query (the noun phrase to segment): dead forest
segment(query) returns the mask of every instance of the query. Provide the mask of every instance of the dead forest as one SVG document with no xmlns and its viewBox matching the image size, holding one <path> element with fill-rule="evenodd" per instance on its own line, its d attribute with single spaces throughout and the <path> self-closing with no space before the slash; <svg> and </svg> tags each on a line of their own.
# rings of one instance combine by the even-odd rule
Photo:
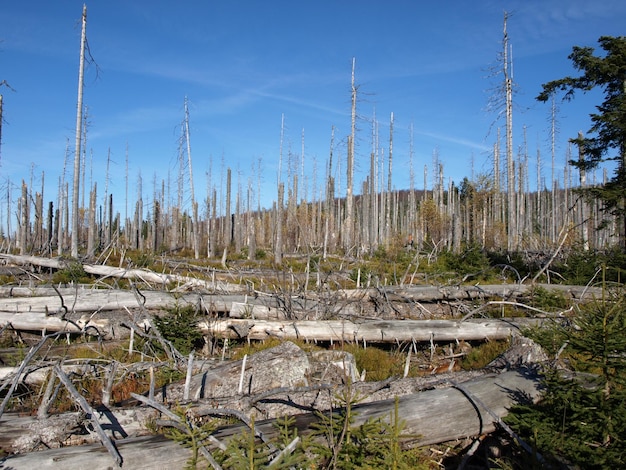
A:
<svg viewBox="0 0 626 470">
<path fill-rule="evenodd" d="M 353 427 L 386 420 L 395 408 L 402 419 L 404 446 L 447 446 L 450 456 L 469 443 L 496 430 L 510 405 L 521 399 L 537 399 L 541 390 L 537 365 L 548 359 L 542 349 L 520 334 L 526 328 L 567 316 L 570 310 L 547 311 L 526 304 L 536 286 L 518 283 L 437 286 L 422 284 L 341 288 L 346 273 L 332 272 L 319 286 L 311 275 L 309 290 L 302 287 L 304 273 L 293 274 L 281 288 L 259 290 L 241 271 L 219 268 L 190 270 L 191 260 L 178 269 L 166 264 L 160 272 L 148 269 L 83 263 L 56 258 L 3 254 L 3 276 L 15 279 L 1 287 L 0 310 L 3 337 L 16 346 L 2 350 L 1 442 L 8 468 L 52 468 L 60 458 L 73 468 L 107 468 L 115 463 L 124 468 L 181 468 L 190 459 L 191 451 L 166 432 L 172 427 L 199 441 L 192 446 L 214 468 L 241 468 L 220 464 L 212 455 L 228 450 L 242 433 L 251 432 L 270 450 L 271 460 L 286 458 L 304 436 L 314 436 L 315 423 L 325 423 L 323 415 L 348 406 L 354 413 Z M 402 369 L 392 376 L 379 376 L 375 366 L 356 363 L 359 351 L 386 349 L 401 357 Z M 478 368 L 459 368 L 462 359 L 485 342 L 505 345 L 491 363 Z M 598 288 L 546 285 L 542 288 L 579 302 L 599 294 Z M 284 448 L 277 447 L 275 421 L 291 416 L 300 435 Z M 55 282 L 54 274 L 81 271 L 82 281 Z M 433 449 L 430 465 L 443 465 L 446 456 Z M 186 315 L 191 321 L 183 328 L 167 322 Z M 251 349 L 241 357 L 235 351 L 266 343 L 267 348 Z M 202 426 L 222 420 L 210 433 Z M 276 271 L 274 282 L 285 282 Z"/>
<path fill-rule="evenodd" d="M 428 190 L 394 190 L 381 188 L 376 154 L 371 156 L 371 173 L 358 195 L 337 196 L 333 179 L 328 177 L 323 198 L 305 201 L 307 182 L 295 175 L 277 186 L 277 198 L 270 210 L 253 206 L 252 189 L 238 189 L 231 201 L 231 170 L 226 171 L 225 192 L 214 189 L 207 195 L 201 212 L 197 200 L 189 210 L 169 200 L 164 182 L 145 208 L 139 189 L 132 216 L 122 217 L 110 193 L 102 200 L 93 186 L 86 206 L 79 205 L 76 231 L 71 228 L 72 211 L 66 189 L 44 210 L 44 196 L 24 183 L 18 203 L 18 227 L 3 236 L 0 323 L 7 347 L 2 357 L 1 445 L 7 468 L 54 468 L 60 459 L 72 468 L 179 468 L 191 462 L 201 468 L 245 468 L 227 460 L 243 448 L 241 436 L 252 435 L 260 465 L 303 459 L 303 443 L 323 441 L 318 429 L 332 429 L 332 419 L 349 414 L 351 427 L 402 425 L 402 452 L 420 449 L 423 468 L 454 468 L 467 464 L 494 432 L 507 429 L 502 420 L 511 405 L 540 399 L 540 367 L 549 357 L 521 332 L 546 322 L 566 321 L 575 305 L 601 295 L 595 286 L 558 286 L 552 262 L 568 253 L 601 250 L 615 245 L 616 219 L 597 227 L 606 216 L 598 203 L 580 198 L 571 187 L 554 183 L 552 190 L 525 192 L 524 170 L 513 198 L 492 181 L 445 183 L 442 164 L 437 184 Z M 469 253 L 503 252 L 503 264 L 461 272 L 439 263 L 444 258 L 462 260 Z M 355 356 L 380 349 L 402 360 L 402 366 L 382 376 Z M 465 368 L 463 360 L 490 344 L 503 346 L 489 363 Z M 537 307 L 531 300 L 538 291 L 569 301 L 558 308 Z M 277 427 L 287 416 L 297 433 L 288 443 L 278 443 Z M 506 263 L 506 254 L 520 253 L 529 269 L 523 273 Z M 339 442 L 320 468 L 341 457 Z M 190 322 L 181 327 L 175 320 L 191 314 Z M 187 190 L 181 183 L 179 201 Z M 254 350 L 259 343 L 270 349 Z"/>
<path fill-rule="evenodd" d="M 86 129 L 80 74 L 73 181 L 60 177 L 57 194 L 51 197 L 32 181 L 7 185 L 0 250 L 0 468 L 88 468 L 343 468 L 339 463 L 364 453 L 374 466 L 344 468 L 482 468 L 471 459 L 480 454 L 484 464 L 511 451 L 537 453 L 502 420 L 513 405 L 538 403 L 543 393 L 542 368 L 559 362 L 524 333 L 546 325 L 570 324 L 579 306 L 605 296 L 598 280 L 606 266 L 594 267 L 581 285 L 569 285 L 554 266 L 572 254 L 607 252 L 624 242 L 623 226 L 617 216 L 604 211 L 600 200 L 580 197 L 579 189 L 606 183 L 607 175 L 586 174 L 565 164 L 559 181 L 553 140 L 551 177 L 547 179 L 538 154 L 534 178 L 527 147 L 515 157 L 509 120 L 503 148 L 495 141 L 490 173 L 452 182 L 436 154 L 418 190 L 411 157 L 411 187 L 395 189 L 393 167 L 394 115 L 384 151 L 373 122 L 373 147 L 366 158 L 355 148 L 358 96 L 353 59 L 350 132 L 344 147 L 336 146 L 333 128 L 322 182 L 304 173 L 305 144 L 300 155 L 283 150 L 284 129 L 280 129 L 279 171 L 274 195 L 261 195 L 260 168 L 246 181 L 227 166 L 219 177 L 207 173 L 206 192 L 194 187 L 188 107 L 185 103 L 176 176 L 153 181 L 149 198 L 140 176 L 130 197 L 128 173 L 125 177 L 126 197 L 110 191 L 108 169 L 103 181 L 86 183 Z M 512 111 L 506 53 L 503 64 L 507 114 Z M 354 181 L 355 160 L 369 170 L 362 181 Z M 86 24 L 85 6 L 81 46 L 82 73 Z M 563 161 L 574 159 L 571 145 Z M 67 148 L 64 169 L 73 153 Z"/>
</svg>

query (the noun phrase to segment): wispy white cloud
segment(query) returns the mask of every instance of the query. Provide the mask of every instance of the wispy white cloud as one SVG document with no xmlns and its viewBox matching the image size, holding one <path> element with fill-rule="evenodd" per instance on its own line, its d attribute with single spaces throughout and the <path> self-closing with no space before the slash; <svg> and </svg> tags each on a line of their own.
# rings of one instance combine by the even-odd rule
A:
<svg viewBox="0 0 626 470">
<path fill-rule="evenodd" d="M 181 101 L 181 107 L 167 106 L 138 107 L 133 109 L 124 109 L 106 117 L 104 121 L 100 120 L 97 125 L 90 130 L 89 139 L 94 140 L 98 139 L 105 141 L 110 138 L 130 135 L 157 130 L 170 127 L 173 136 L 175 132 L 177 123 L 181 122 L 183 118 L 182 107 Z"/>
<path fill-rule="evenodd" d="M 598 2 L 592 2 L 585 0 L 569 0 L 565 2 L 558 0 L 550 0 L 539 2 L 526 2 L 513 12 L 510 22 L 510 28 L 517 33 L 512 39 L 517 46 L 518 52 L 527 55 L 534 55 L 562 49 L 569 49 L 575 45 L 592 45 L 599 38 L 595 36 L 598 27 L 588 28 L 590 24 L 604 23 L 606 28 L 605 35 L 612 35 L 617 33 L 617 29 L 622 30 L 626 16 L 626 2 L 619 0 L 609 0 Z"/>
<path fill-rule="evenodd" d="M 466 147 L 472 149 L 481 151 L 490 151 L 491 147 L 479 142 L 473 141 L 467 139 L 456 137 L 452 135 L 445 134 L 434 132 L 422 130 L 416 130 L 413 132 L 417 135 L 422 135 L 431 138 L 437 141 L 446 142 Z"/>
</svg>

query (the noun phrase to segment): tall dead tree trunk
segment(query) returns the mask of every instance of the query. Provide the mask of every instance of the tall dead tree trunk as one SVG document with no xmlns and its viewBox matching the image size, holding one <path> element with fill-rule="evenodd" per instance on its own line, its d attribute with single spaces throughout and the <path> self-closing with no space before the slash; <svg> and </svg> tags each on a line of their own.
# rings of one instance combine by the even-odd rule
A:
<svg viewBox="0 0 626 470">
<path fill-rule="evenodd" d="M 415 183 L 414 154 L 414 136 L 413 123 L 411 123 L 409 129 L 409 198 L 408 209 L 409 219 L 408 223 L 409 231 L 409 242 L 413 245 L 415 242 L 414 237 L 417 230 L 417 224 L 416 217 L 417 205 Z"/>
<path fill-rule="evenodd" d="M 6 228 L 6 236 L 9 243 L 8 250 L 10 250 L 11 242 L 13 238 L 11 231 L 11 220 L 12 206 L 11 185 L 10 181 L 7 177 L 6 202 L 7 215 L 6 220 L 7 225 Z"/>
<path fill-rule="evenodd" d="M 214 187 L 212 194 L 211 207 L 211 217 L 209 223 L 209 235 L 208 237 L 209 243 L 207 255 L 210 258 L 215 257 L 216 253 L 216 246 L 218 237 L 217 224 L 217 192 Z"/>
<path fill-rule="evenodd" d="M 25 254 L 27 246 L 28 240 L 29 213 L 28 194 L 28 188 L 25 182 L 22 180 L 22 188 L 20 202 L 19 207 L 20 219 L 19 236 L 18 240 L 19 246 L 19 250 L 21 255 Z"/>
<path fill-rule="evenodd" d="M 503 217 L 503 201 L 501 179 L 500 144 L 500 128 L 498 128 L 496 141 L 494 144 L 493 156 L 494 184 L 493 214 L 497 223 L 500 224 L 505 220 Z"/>
<path fill-rule="evenodd" d="M 353 242 L 354 212 L 353 178 L 354 170 L 356 122 L 356 110 L 357 88 L 355 84 L 355 57 L 352 61 L 351 88 L 351 131 L 348 143 L 347 166 L 347 174 L 346 205 L 345 226 L 343 231 L 344 235 L 344 249 L 348 252 L 352 246 Z"/>
<path fill-rule="evenodd" d="M 242 202 L 242 189 L 240 175 L 238 175 L 237 190 L 235 205 L 235 211 L 233 217 L 233 238 L 235 249 L 235 253 L 240 254 L 243 242 L 242 225 L 241 218 L 242 220 L 242 212 L 241 208 Z"/>
<path fill-rule="evenodd" d="M 71 246 L 71 257 L 78 258 L 79 234 L 79 199 L 80 181 L 82 128 L 83 96 L 84 66 L 86 39 L 87 11 L 86 5 L 83 5 L 82 26 L 80 50 L 78 85 L 77 110 L 76 119 L 75 146 L 73 185 L 72 206 L 72 223 Z"/>
<path fill-rule="evenodd" d="M 556 115 L 556 103 L 554 97 L 552 98 L 551 117 L 551 185 L 550 183 L 551 191 L 551 211 L 554 216 L 557 204 L 557 190 L 558 186 L 555 171 L 556 143 L 557 126 Z M 556 244 L 558 231 L 557 225 L 558 223 L 556 217 L 552 217 L 550 221 L 550 228 L 551 240 L 553 244 Z"/>
<path fill-rule="evenodd" d="M 44 247 L 43 220 L 43 198 L 41 193 L 35 193 L 35 203 L 34 226 L 34 243 L 33 247 L 38 251 L 42 251 Z"/>
<path fill-rule="evenodd" d="M 328 165 L 327 168 L 326 182 L 325 211 L 323 251 L 323 259 L 326 260 L 328 254 L 329 244 L 329 239 L 331 236 L 331 230 L 334 230 L 334 189 L 333 166 L 334 131 L 334 125 L 331 128 L 331 134 Z"/>
<path fill-rule="evenodd" d="M 65 190 L 63 182 L 61 178 L 59 178 L 59 183 L 57 199 L 57 214 L 55 226 L 55 237 L 57 249 L 57 255 L 62 257 L 63 251 L 63 221 L 64 205 L 65 201 L 64 197 L 65 193 Z"/>
<path fill-rule="evenodd" d="M 96 197 L 97 191 L 97 185 L 95 182 L 93 189 L 90 193 L 90 199 L 88 217 L 88 225 L 87 248 L 87 254 L 88 258 L 92 258 L 95 254 L 97 229 L 96 224 L 96 207 L 97 201 Z"/>
<path fill-rule="evenodd" d="M 104 198 L 104 211 L 106 220 L 104 221 L 102 229 L 106 229 L 104 236 L 104 242 L 107 246 L 111 241 L 111 234 L 110 229 L 112 222 L 110 215 L 113 209 L 109 207 L 109 184 L 111 153 L 109 147 L 107 154 L 107 159 L 105 179 Z"/>
<path fill-rule="evenodd" d="M 49 200 L 48 207 L 47 223 L 46 236 L 46 241 L 45 250 L 50 256 L 52 253 L 52 248 L 54 241 L 54 221 L 56 220 L 54 217 L 54 211 L 53 202 Z"/>
<path fill-rule="evenodd" d="M 393 152 L 393 131 L 394 115 L 392 111 L 390 118 L 389 150 L 388 155 L 388 166 L 387 187 L 386 196 L 387 200 L 385 218 L 385 243 L 388 248 L 392 238 L 391 234 L 392 232 L 391 222 L 392 200 L 392 174 Z"/>
<path fill-rule="evenodd" d="M 509 43 L 507 29 L 507 23 L 508 15 L 505 11 L 504 16 L 503 43 L 503 67 L 504 83 L 506 99 L 506 142 L 507 164 L 507 220 L 508 224 L 507 233 L 507 247 L 510 252 L 518 249 L 518 235 L 516 223 L 515 198 L 515 174 L 513 156 L 513 139 L 512 106 L 512 77 L 509 71 Z"/>
<path fill-rule="evenodd" d="M 283 247 L 282 232 L 283 206 L 283 202 L 284 184 L 279 182 L 278 189 L 278 195 L 275 212 L 276 212 L 275 233 L 274 259 L 274 263 L 278 266 L 282 265 Z"/>
<path fill-rule="evenodd" d="M 588 251 L 590 247 L 589 244 L 588 223 L 587 218 L 587 205 L 584 198 L 579 198 L 578 202 L 580 211 L 580 218 L 581 234 L 584 250 Z M 583 189 L 586 187 L 586 171 L 583 166 L 580 166 L 579 171 L 579 180 L 580 188 Z M 581 144 L 579 147 L 579 161 L 583 162 L 585 158 L 585 154 L 584 149 Z M 582 141 L 583 137 L 582 131 L 578 133 L 578 142 Z"/>
<path fill-rule="evenodd" d="M 189 178 L 191 197 L 192 215 L 192 240 L 195 259 L 199 259 L 198 223 L 197 212 L 197 207 L 195 197 L 192 164 L 190 138 L 188 102 L 187 97 L 185 97 L 184 103 L 185 119 L 184 123 L 185 129 L 185 136 L 188 162 Z"/>
<path fill-rule="evenodd" d="M 224 218 L 225 222 L 225 231 L 224 240 L 225 248 L 229 247 L 233 240 L 232 236 L 233 226 L 231 214 L 231 211 L 232 173 L 230 168 L 227 168 L 226 185 L 226 197 L 225 214 Z"/>
<path fill-rule="evenodd" d="M 143 234 L 143 208 L 142 185 L 142 178 L 140 174 L 138 177 L 137 191 L 138 195 L 137 197 L 135 214 L 133 228 L 133 241 L 132 245 L 134 249 L 143 250 L 144 245 Z"/>
<path fill-rule="evenodd" d="M 248 186 L 247 195 L 247 214 L 245 215 L 246 221 L 246 225 L 245 227 L 247 240 L 248 254 L 248 260 L 256 260 L 256 216 L 252 208 L 252 181 L 250 181 Z"/>
</svg>

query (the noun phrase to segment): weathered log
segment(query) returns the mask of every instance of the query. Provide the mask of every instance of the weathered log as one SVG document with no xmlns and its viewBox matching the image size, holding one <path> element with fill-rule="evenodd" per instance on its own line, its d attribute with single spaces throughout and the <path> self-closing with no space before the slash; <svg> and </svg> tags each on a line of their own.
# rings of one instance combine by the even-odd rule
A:
<svg viewBox="0 0 626 470">
<path fill-rule="evenodd" d="M 282 416 L 327 411 L 337 405 L 335 397 L 349 384 L 353 395 L 359 397 L 359 403 L 379 402 L 418 393 L 424 390 L 447 388 L 453 382 L 461 384 L 470 380 L 475 381 L 489 373 L 488 370 L 468 371 L 399 379 L 389 379 L 382 382 L 359 382 L 353 356 L 342 351 L 312 351 L 306 354 L 292 343 L 287 342 L 250 356 L 244 375 L 246 386 L 241 393 L 236 393 L 243 361 L 228 362 L 211 365 L 211 361 L 200 362 L 200 372 L 193 378 L 192 395 L 196 401 L 190 403 L 192 412 L 198 414 L 217 413 L 224 408 L 235 410 L 248 420 L 274 419 Z M 81 427 L 81 417 L 74 413 L 65 413 L 44 419 L 8 414 L 0 423 L 4 432 L 0 435 L 0 447 L 12 453 L 22 453 L 37 450 L 44 446 L 49 448 L 91 442 L 91 437 L 72 430 Z M 140 407 L 128 409 L 101 407 L 98 416 L 103 428 L 114 439 L 133 437 L 145 431 L 140 425 L 155 418 L 151 409 Z M 541 349 L 527 337 L 515 338 L 511 347 L 500 361 L 494 361 L 489 370 L 512 367 L 523 368 L 546 359 Z M 181 403 L 183 384 L 171 384 L 156 399 L 169 403 Z"/>
<path fill-rule="evenodd" d="M 501 418 L 507 414 L 510 407 L 517 403 L 535 401 L 540 397 L 541 390 L 540 379 L 531 369 L 519 369 L 496 374 L 489 374 L 464 382 L 459 388 L 452 382 L 448 388 L 439 388 L 403 396 L 398 398 L 398 413 L 404 424 L 403 434 L 417 436 L 413 443 L 418 446 L 428 445 L 493 432 L 496 427 L 491 414 L 473 399 L 477 399 L 493 413 Z M 355 414 L 355 425 L 360 425 L 371 419 L 389 420 L 393 413 L 396 398 L 361 404 L 352 407 Z M 306 414 L 296 416 L 296 427 L 313 421 L 315 415 Z M 269 422 L 263 422 L 261 431 L 270 432 L 267 426 Z M 217 432 L 216 437 L 222 441 L 221 433 Z"/>
<path fill-rule="evenodd" d="M 201 322 L 197 324 L 204 334 L 228 338 L 247 338 L 255 340 L 261 340 L 273 337 L 284 339 L 297 339 L 315 341 L 350 342 L 364 342 L 377 343 L 403 341 L 422 341 L 447 342 L 460 340 L 475 341 L 506 339 L 513 335 L 518 334 L 521 328 L 537 324 L 542 320 L 527 318 L 504 318 L 500 319 L 456 321 L 452 320 L 400 320 L 392 321 L 370 320 L 359 323 L 347 320 L 313 321 L 279 321 L 226 319 L 209 322 Z"/>
<path fill-rule="evenodd" d="M 514 299 L 522 295 L 529 294 L 535 287 L 557 292 L 574 299 L 582 299 L 586 296 L 590 298 L 601 293 L 601 288 L 585 286 L 578 286 L 551 284 L 490 284 L 488 285 L 467 285 L 433 286 L 418 285 L 402 286 L 389 286 L 382 289 L 358 289 L 338 291 L 347 299 L 360 298 L 366 293 L 370 296 L 384 296 L 386 301 L 401 302 L 431 302 L 457 300 L 490 299 Z"/>
<path fill-rule="evenodd" d="M 97 289 L 80 287 L 76 289 L 58 289 L 58 294 L 52 289 L 46 289 L 14 288 L 10 293 L 11 297 L 5 296 L 0 298 L 0 310 L 9 313 L 44 312 L 51 316 L 63 313 L 67 309 L 76 312 L 95 312 L 118 311 L 127 308 L 131 309 L 138 306 L 138 301 L 135 293 L 129 290 L 113 289 Z M 142 290 L 138 296 L 142 307 L 149 310 L 163 310 L 191 306 L 202 312 L 224 316 L 245 317 L 267 317 L 280 318 L 276 307 L 253 302 L 244 295 L 216 295 L 192 293 L 178 294 L 164 291 Z M 34 295 L 39 292 L 46 295 Z"/>
<path fill-rule="evenodd" d="M 412 443 L 422 446 L 489 433 L 495 429 L 493 414 L 499 417 L 506 415 L 511 405 L 526 400 L 536 400 L 540 393 L 539 379 L 532 371 L 525 369 L 518 371 L 508 371 L 501 374 L 491 374 L 462 383 L 462 387 L 430 390 L 398 398 L 398 412 L 404 424 L 403 433 L 418 436 Z M 55 449 L 7 457 L 2 463 L 7 467 L 15 470 L 37 468 L 42 470 L 56 468 L 61 461 L 66 468 L 107 468 L 111 463 L 110 455 L 99 445 L 84 446 Z M 124 439 L 116 441 L 116 446 L 124 460 L 122 468 L 145 469 L 180 468 L 189 456 L 188 451 L 177 444 L 158 437 L 148 437 L 136 439 Z M 370 419 L 390 420 L 397 400 L 389 399 L 376 402 L 357 405 L 353 408 L 356 426 Z M 309 413 L 295 416 L 296 424 L 302 435 L 306 433 L 312 423 L 317 421 L 317 415 Z M 255 422 L 255 427 L 270 439 L 275 434 L 274 420 Z M 242 426 L 231 426 L 219 430 L 213 435 L 223 442 L 230 436 L 242 432 Z"/>
<path fill-rule="evenodd" d="M 37 367 L 36 369 L 29 371 L 23 372 L 19 380 L 19 383 L 23 383 L 29 385 L 35 385 L 40 384 L 46 381 L 50 373 L 50 371 L 54 366 L 47 366 Z M 19 371 L 19 367 L 0 367 L 0 382 L 12 377 Z M 63 369 L 65 373 L 79 373 L 80 371 L 85 369 L 85 366 L 79 365 L 64 365 Z"/>
<path fill-rule="evenodd" d="M 61 463 L 63 468 L 79 470 L 89 470 L 113 468 L 111 458 L 106 449 L 98 444 L 90 444 L 86 445 L 66 447 L 6 457 L 0 463 L 4 468 L 16 470 L 21 469 L 58 469 Z M 123 460 L 121 468 L 143 470 L 184 469 L 191 455 L 189 450 L 178 444 L 161 436 L 143 436 L 134 438 L 116 441 L 115 445 L 122 456 Z"/>
<path fill-rule="evenodd" d="M 81 264 L 86 273 L 106 277 L 133 279 L 165 286 L 169 284 L 176 284 L 178 290 L 183 290 L 193 288 L 200 288 L 219 292 L 240 291 L 245 290 L 240 286 L 217 281 L 213 282 L 209 282 L 204 280 L 175 274 L 157 273 L 146 269 L 130 268 L 119 268 L 103 265 Z M 25 265 L 31 265 L 56 269 L 62 269 L 67 266 L 66 261 L 61 259 L 45 258 L 33 256 L 20 255 L 0 254 L 0 258 L 4 259 L 14 264 Z"/>
<path fill-rule="evenodd" d="M 107 333 L 111 324 L 108 319 L 94 319 L 87 315 L 83 316 L 75 321 L 70 321 L 57 317 L 45 315 L 45 312 L 14 313 L 0 312 L 0 325 L 10 323 L 13 330 L 30 331 L 57 332 L 78 333 L 92 334 Z M 86 324 L 93 327 L 98 330 L 90 329 L 85 330 Z"/>
</svg>

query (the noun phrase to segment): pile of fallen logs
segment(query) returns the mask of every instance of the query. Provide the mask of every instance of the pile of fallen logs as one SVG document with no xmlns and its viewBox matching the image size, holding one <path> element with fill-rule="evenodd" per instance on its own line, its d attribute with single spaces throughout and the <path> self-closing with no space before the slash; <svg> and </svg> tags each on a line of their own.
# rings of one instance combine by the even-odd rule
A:
<svg viewBox="0 0 626 470">
<path fill-rule="evenodd" d="M 347 387 L 360 399 L 355 408 L 357 425 L 369 419 L 387 420 L 396 403 L 405 423 L 404 433 L 415 436 L 413 444 L 419 446 L 484 435 L 493 431 L 512 404 L 540 397 L 540 387 L 535 365 L 546 359 L 538 347 L 520 334 L 521 329 L 555 315 L 529 308 L 530 318 L 480 318 L 486 306 L 524 306 L 515 300 L 530 289 L 525 285 L 386 288 L 335 292 L 327 295 L 310 293 L 285 299 L 232 284 L 140 270 L 84 265 L 85 271 L 101 276 L 118 276 L 134 280 L 129 290 L 115 289 L 101 282 L 90 286 L 43 286 L 31 285 L 0 287 L 0 327 L 7 331 L 36 333 L 41 336 L 18 367 L 0 369 L 0 391 L 4 400 L 0 406 L 0 447 L 8 454 L 3 463 L 8 468 L 57 468 L 60 461 L 68 468 L 107 468 L 114 464 L 126 468 L 182 468 L 190 455 L 187 449 L 150 431 L 159 420 L 175 424 L 181 417 L 172 410 L 184 405 L 187 415 L 197 420 L 226 415 L 242 423 L 219 428 L 201 451 L 210 463 L 212 448 L 223 448 L 228 439 L 255 422 L 255 432 L 267 437 L 275 433 L 274 419 L 288 415 L 295 416 L 297 429 L 305 435 L 320 415 L 342 405 L 333 398 Z M 116 375 L 115 363 L 107 364 L 109 380 L 103 388 L 102 403 L 92 407 L 73 384 L 73 376 L 85 374 L 85 368 L 65 361 L 30 363 L 49 340 L 77 335 L 93 335 L 101 341 L 131 337 L 135 334 L 145 335 L 161 343 L 171 365 L 187 372 L 185 381 L 155 391 L 154 386 L 121 408 L 110 405 L 109 397 Z M 479 341 L 512 338 L 513 347 L 496 363 L 484 370 L 415 377 L 394 378 L 383 382 L 364 382 L 351 355 L 340 350 L 307 353 L 289 340 L 335 343 L 394 343 Z M 280 345 L 237 361 L 184 357 L 152 327 L 154 316 L 179 306 L 193 306 L 199 313 L 198 327 L 206 338 L 260 340 L 279 337 Z M 48 382 L 36 417 L 5 412 L 8 402 L 20 384 Z M 76 403 L 77 412 L 49 415 L 48 405 L 61 386 Z M 60 269 L 63 261 L 1 254 L 8 263 Z M 589 294 L 589 289 L 549 286 L 564 290 L 577 300 Z M 440 305 L 453 310 L 451 318 L 441 318 Z M 153 368 L 159 365 L 148 363 L 137 366 Z"/>
<path fill-rule="evenodd" d="M 520 401 L 538 399 L 540 391 L 539 379 L 532 363 L 545 359 L 530 340 L 519 338 L 504 367 L 415 378 L 397 378 L 379 382 L 360 382 L 353 358 L 349 354 L 336 351 L 315 358 L 288 341 L 239 361 L 221 363 L 191 375 L 183 384 L 174 384 L 167 389 L 134 396 L 137 400 L 135 406 L 120 408 L 104 406 L 90 407 L 72 385 L 68 375 L 58 366 L 54 372 L 80 406 L 81 411 L 39 418 L 5 413 L 0 420 L 2 449 L 13 453 L 3 461 L 6 466 L 13 469 L 54 468 L 62 461 L 67 468 L 108 468 L 114 463 L 125 468 L 182 468 L 189 455 L 188 450 L 147 430 L 148 424 L 162 418 L 173 420 L 181 418 L 171 411 L 173 402 L 184 406 L 187 414 L 195 419 L 210 416 L 229 416 L 239 419 L 242 424 L 222 427 L 215 432 L 206 450 L 210 454 L 212 447 L 225 445 L 229 438 L 255 422 L 255 431 L 269 439 L 276 431 L 272 422 L 279 417 L 292 414 L 296 419 L 295 424 L 302 436 L 319 417 L 318 412 L 326 412 L 338 406 L 335 398 L 339 392 L 349 386 L 354 396 L 362 397 L 353 408 L 356 426 L 370 419 L 388 420 L 397 400 L 398 414 L 403 417 L 405 434 L 416 436 L 412 444 L 421 446 L 488 434 L 494 430 L 511 405 Z"/>
<path fill-rule="evenodd" d="M 33 282 L 18 286 L 0 286 L 0 325 L 7 325 L 11 330 L 47 333 L 62 332 L 68 335 L 93 335 L 105 339 L 127 338 L 134 328 L 149 329 L 149 317 L 183 306 L 192 306 L 201 316 L 198 326 L 207 337 L 262 339 L 273 337 L 319 341 L 355 341 L 378 342 L 471 340 L 501 339 L 550 315 L 517 302 L 518 298 L 528 294 L 535 286 L 516 284 L 473 286 L 412 286 L 362 289 L 287 295 L 271 294 L 251 291 L 248 287 L 216 280 L 208 281 L 172 274 L 155 273 L 144 269 L 128 269 L 84 264 L 84 271 L 104 277 L 92 285 L 54 286 Z M 45 268 L 60 269 L 66 265 L 61 260 L 24 256 L 0 254 L 0 259 L 16 264 L 27 264 Z M 532 318 L 480 319 L 486 308 L 524 308 Z M 597 294 L 596 289 L 587 287 L 549 285 L 541 287 L 578 299 Z M 120 277 L 135 280 L 129 289 L 113 288 L 101 281 L 107 277 Z"/>
</svg>

